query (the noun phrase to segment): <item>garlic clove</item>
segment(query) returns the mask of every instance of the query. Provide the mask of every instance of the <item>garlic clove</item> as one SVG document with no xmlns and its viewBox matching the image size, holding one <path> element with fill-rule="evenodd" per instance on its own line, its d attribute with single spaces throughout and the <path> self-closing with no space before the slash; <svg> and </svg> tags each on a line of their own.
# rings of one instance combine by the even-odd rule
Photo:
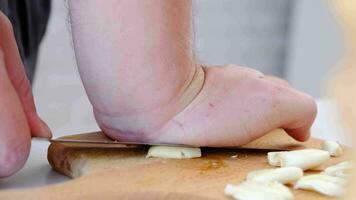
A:
<svg viewBox="0 0 356 200">
<path fill-rule="evenodd" d="M 323 174 L 313 174 L 315 175 L 311 175 L 305 176 L 299 179 L 294 186 L 295 189 L 301 189 L 315 191 L 328 196 L 338 197 L 343 195 L 345 191 L 346 183 L 347 185 L 347 180 L 342 178 Z"/>
<path fill-rule="evenodd" d="M 267 157 L 268 163 L 272 166 L 279 166 L 281 165 L 279 156 L 281 153 L 285 153 L 285 151 L 280 151 L 276 152 L 269 152 L 267 153 Z"/>
<path fill-rule="evenodd" d="M 317 168 L 326 162 L 330 157 L 329 153 L 327 151 L 316 149 L 304 149 L 302 150 L 289 151 L 281 152 L 269 152 L 267 157 L 268 159 L 269 164 L 275 166 L 287 167 L 291 166 L 298 167 L 304 170 L 313 169 Z"/>
<path fill-rule="evenodd" d="M 303 176 L 303 170 L 297 167 L 284 167 L 280 168 L 272 169 L 259 170 L 250 172 L 247 176 L 247 180 L 251 181 L 266 182 L 276 181 L 284 184 L 291 183 L 295 181 L 296 181 Z"/>
<path fill-rule="evenodd" d="M 151 146 L 148 151 L 148 152 L 146 156 L 147 158 L 154 157 L 162 158 L 181 159 L 194 158 L 201 157 L 201 150 L 200 148 L 190 147 L 186 147 L 168 146 Z"/>
<path fill-rule="evenodd" d="M 335 165 L 327 167 L 322 173 L 323 174 L 344 178 L 346 178 L 350 177 L 352 173 L 352 169 L 354 169 L 354 164 L 350 161 L 346 161 L 339 163 Z"/>
<path fill-rule="evenodd" d="M 322 149 L 329 152 L 330 156 L 337 157 L 341 156 L 343 152 L 341 145 L 334 141 L 324 141 L 322 145 Z"/>
<path fill-rule="evenodd" d="M 238 185 L 235 185 L 227 184 L 225 188 L 225 195 L 230 196 L 237 200 L 262 200 L 260 199 L 267 200 L 293 200 L 294 198 L 293 194 L 290 191 L 287 187 L 280 183 L 276 182 L 261 182 L 249 181 L 245 181 Z"/>
</svg>

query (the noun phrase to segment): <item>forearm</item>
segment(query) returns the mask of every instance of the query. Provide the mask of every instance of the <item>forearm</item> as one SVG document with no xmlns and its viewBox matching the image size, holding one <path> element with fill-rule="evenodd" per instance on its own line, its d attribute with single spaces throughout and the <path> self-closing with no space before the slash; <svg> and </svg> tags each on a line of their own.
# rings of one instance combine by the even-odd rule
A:
<svg viewBox="0 0 356 200">
<path fill-rule="evenodd" d="M 73 0 L 69 2 L 75 51 L 80 73 L 91 102 L 97 110 L 110 113 L 113 104 L 119 107 L 122 114 L 151 109 L 178 100 L 177 94 L 181 94 L 191 83 L 195 70 L 191 47 L 191 1 L 187 0 L 174 1 L 160 0 L 151 1 L 131 0 L 108 0 L 104 2 L 100 0 Z M 94 93 L 87 91 L 96 91 Z"/>
</svg>

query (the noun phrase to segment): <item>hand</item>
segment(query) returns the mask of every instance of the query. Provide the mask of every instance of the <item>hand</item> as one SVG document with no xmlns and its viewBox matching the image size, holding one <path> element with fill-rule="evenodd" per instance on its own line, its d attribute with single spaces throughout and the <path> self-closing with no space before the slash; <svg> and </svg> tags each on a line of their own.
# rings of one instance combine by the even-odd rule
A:
<svg viewBox="0 0 356 200">
<path fill-rule="evenodd" d="M 4 14 L 0 12 L 0 177 L 10 176 L 17 171 L 24 165 L 29 153 L 31 140 L 31 136 L 42 137 L 51 137 L 51 133 L 47 125 L 37 115 L 29 82 L 26 77 L 24 69 L 14 37 L 11 24 Z"/>
<path fill-rule="evenodd" d="M 309 96 L 290 87 L 286 81 L 275 77 L 267 76 L 253 69 L 231 65 L 221 67 L 202 68 L 198 65 L 198 71 L 204 72 L 194 78 L 200 79 L 204 76 L 204 84 L 200 91 L 195 97 L 183 110 L 179 111 L 172 117 L 165 112 L 169 106 L 158 106 L 151 112 L 117 116 L 100 113 L 96 113 L 96 117 L 103 130 L 111 137 L 120 140 L 126 140 L 152 142 L 164 142 L 206 146 L 237 146 L 245 144 L 276 128 L 284 128 L 295 140 L 304 141 L 309 138 L 309 130 L 316 116 L 316 105 L 313 99 Z M 177 96 L 183 97 L 188 96 L 177 92 Z M 112 111 L 119 109 L 112 105 Z M 189 88 L 195 87 L 190 87 L 183 93 L 190 93 Z M 145 120 L 146 124 L 137 122 Z M 128 127 L 135 127 L 134 129 L 128 130 Z M 171 107 L 177 107 L 172 102 Z M 185 101 L 180 98 L 180 102 Z M 133 118 L 137 120 L 128 120 Z"/>
</svg>

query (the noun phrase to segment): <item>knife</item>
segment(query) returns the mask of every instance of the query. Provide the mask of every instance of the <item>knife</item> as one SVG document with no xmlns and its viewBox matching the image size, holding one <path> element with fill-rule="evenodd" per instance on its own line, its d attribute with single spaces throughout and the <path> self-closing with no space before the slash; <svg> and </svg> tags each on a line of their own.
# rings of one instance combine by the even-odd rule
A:
<svg viewBox="0 0 356 200">
<path fill-rule="evenodd" d="M 175 146 L 179 147 L 183 146 L 188 147 L 201 147 L 199 146 L 189 145 L 183 144 L 161 143 L 130 142 L 126 141 L 121 141 L 113 140 L 109 138 L 103 133 L 99 131 L 99 132 L 86 133 L 82 134 L 70 135 L 54 139 L 50 139 L 51 144 L 59 144 L 70 145 L 74 147 L 93 148 L 142 148 L 146 146 L 152 146 L 156 145 L 165 146 Z M 271 150 L 293 150 L 305 148 L 303 142 L 298 142 L 292 138 L 282 129 L 275 129 L 266 134 L 262 137 L 255 140 L 245 145 L 238 147 L 226 147 L 229 148 L 256 149 Z"/>
<path fill-rule="evenodd" d="M 153 143 L 139 142 L 123 141 L 113 140 L 107 137 L 101 132 L 91 132 L 93 133 L 88 133 L 73 135 L 66 136 L 54 139 L 50 139 L 49 141 L 54 144 L 55 143 L 59 143 L 78 146 L 82 147 L 95 148 L 138 148 L 146 146 L 174 146 L 179 147 L 183 146 L 188 147 L 194 147 L 196 146 L 179 144 L 167 143 Z"/>
</svg>

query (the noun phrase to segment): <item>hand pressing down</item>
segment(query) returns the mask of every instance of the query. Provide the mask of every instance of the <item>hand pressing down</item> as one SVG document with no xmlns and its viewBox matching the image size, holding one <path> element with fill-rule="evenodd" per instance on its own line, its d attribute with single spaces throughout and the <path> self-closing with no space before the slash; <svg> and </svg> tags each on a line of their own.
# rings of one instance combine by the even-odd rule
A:
<svg viewBox="0 0 356 200">
<path fill-rule="evenodd" d="M 277 127 L 284 128 L 295 140 L 304 141 L 309 138 L 309 130 L 316 115 L 316 105 L 313 99 L 309 96 L 290 87 L 286 81 L 275 77 L 265 75 L 253 69 L 232 65 L 219 67 L 205 67 L 197 66 L 196 75 L 184 92 L 175 94 L 179 98 L 166 105 L 158 106 L 145 111 L 132 112 L 127 114 L 115 115 L 115 108 L 112 104 L 112 113 L 105 113 L 94 110 L 97 121 L 106 134 L 115 139 L 122 140 L 153 142 L 163 142 L 207 146 L 237 146 L 245 144 Z M 187 106 L 179 110 L 182 104 L 178 102 L 187 102 Z M 197 91 L 194 96 L 190 90 Z M 191 98 L 187 100 L 182 98 Z"/>
</svg>

